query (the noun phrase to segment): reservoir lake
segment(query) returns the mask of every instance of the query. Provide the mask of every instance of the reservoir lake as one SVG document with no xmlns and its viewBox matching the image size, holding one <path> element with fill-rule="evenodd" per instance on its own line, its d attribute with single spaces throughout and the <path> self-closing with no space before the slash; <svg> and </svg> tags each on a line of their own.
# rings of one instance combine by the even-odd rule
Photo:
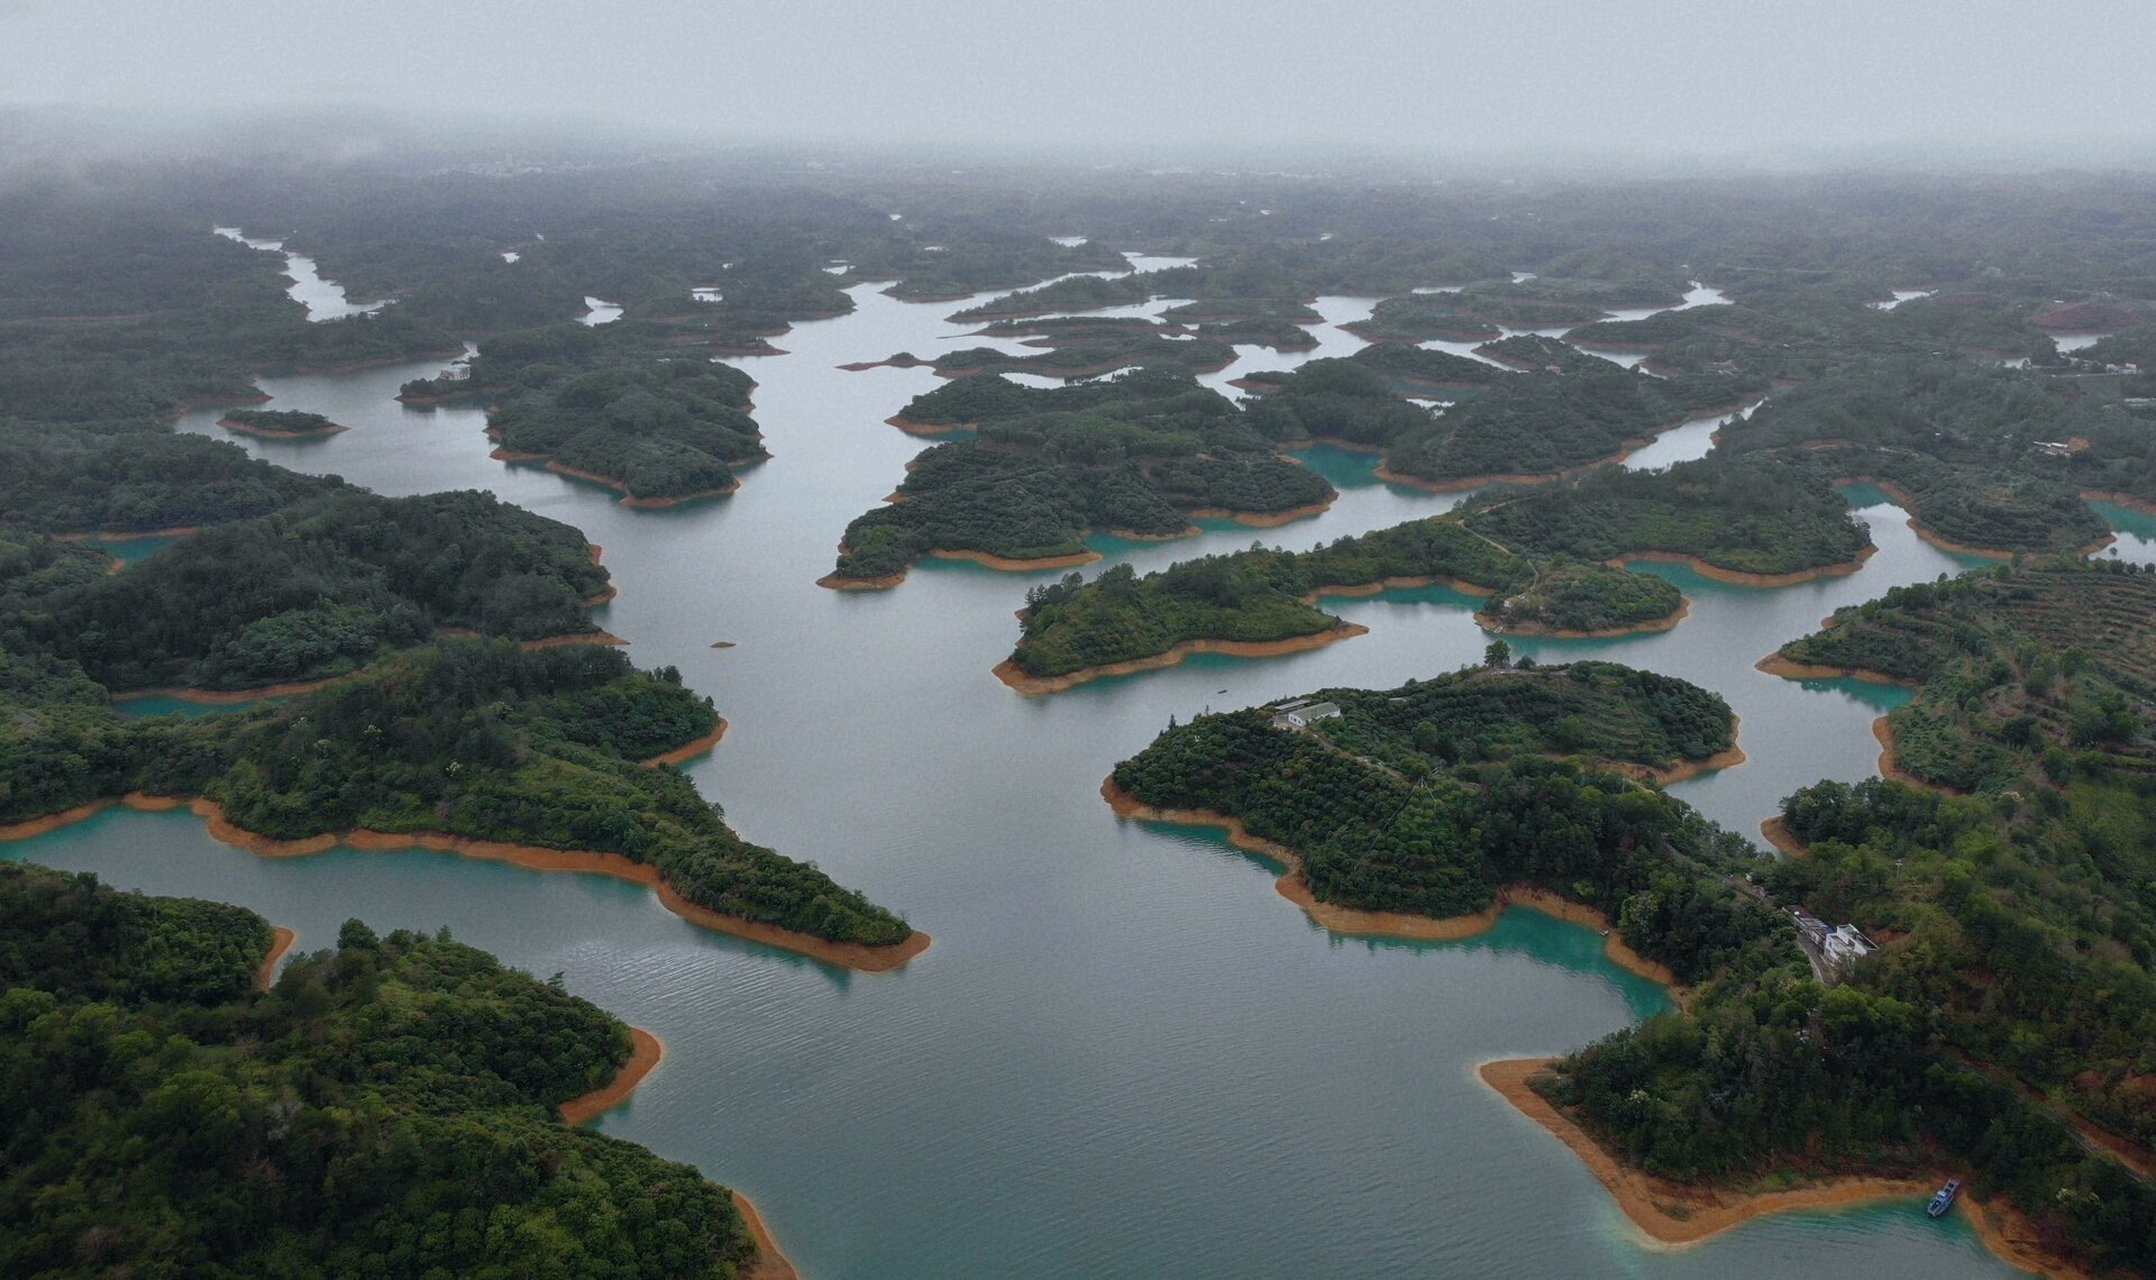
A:
<svg viewBox="0 0 2156 1280">
<path fill-rule="evenodd" d="M 1175 718 L 1341 685 L 1385 687 L 1479 661 L 1486 641 L 1467 598 L 1436 587 L 1326 604 L 1370 633 L 1306 654 L 1259 661 L 1209 657 L 1040 699 L 1018 697 L 989 673 L 1009 653 L 1029 576 L 930 561 L 892 592 L 819 589 L 845 524 L 890 493 L 925 443 L 883 423 L 938 380 L 926 369 L 838 370 L 845 363 L 975 344 L 944 317 L 968 303 L 904 304 L 860 285 L 853 315 L 799 325 L 774 341 L 790 354 L 743 360 L 772 459 L 744 471 L 737 495 L 663 511 L 629 511 L 610 490 L 491 459 L 479 408 L 407 409 L 393 399 L 401 382 L 443 369 L 438 360 L 343 375 L 261 378 L 271 408 L 319 412 L 352 429 L 325 441 L 281 442 L 232 436 L 209 408 L 178 424 L 304 472 L 335 473 L 389 495 L 474 487 L 578 527 L 602 547 L 621 595 L 597 614 L 640 666 L 674 665 L 731 723 L 723 744 L 686 768 L 744 836 L 820 866 L 935 936 L 934 948 L 896 973 L 856 974 L 686 924 L 639 886 L 412 851 L 265 860 L 212 841 L 198 818 L 113 809 L 0 854 L 100 876 L 117 886 L 235 901 L 300 932 L 299 949 L 331 945 L 341 920 L 452 933 L 658 1034 L 669 1051 L 661 1068 L 599 1126 L 747 1192 L 809 1280 L 957 1277 L 1784 1277 L 1856 1268 L 1909 1280 L 2020 1275 L 1986 1253 L 1960 1218 L 1926 1219 L 1920 1201 L 1763 1219 L 1684 1251 L 1649 1247 L 1577 1159 L 1475 1078 L 1482 1060 L 1560 1053 L 1668 1007 L 1662 991 L 1605 963 L 1596 933 L 1521 910 L 1464 943 L 1426 944 L 1336 938 L 1272 891 L 1275 869 L 1207 832 L 1119 820 L 1097 794 L 1103 776 Z M 1752 836 L 1783 795 L 1818 778 L 1863 779 L 1877 767 L 1871 722 L 1908 694 L 1849 681 L 1783 681 L 1751 665 L 1838 607 L 1979 563 L 1926 546 L 1883 493 L 1859 486 L 1847 494 L 1881 549 L 1855 574 L 1772 591 L 1726 586 L 1656 564 L 1693 602 L 1673 632 L 1611 641 L 1511 640 L 1541 662 L 1599 656 L 1681 676 L 1722 693 L 1741 716 L 1746 764 L 1671 789 L 1722 823 Z M 1203 536 L 1165 544 L 1093 539 L 1096 550 L 1145 570 L 1257 540 L 1297 548 L 1443 511 L 1460 499 L 1384 485 L 1367 457 L 1321 447 L 1301 455 L 1342 491 L 1328 513 L 1270 531 L 1205 521 Z M 1372 299 L 1325 298 L 1318 353 L 1253 350 L 1210 383 L 1362 345 L 1335 326 L 1368 316 Z M 1663 465 L 1709 448 L 1704 419 L 1637 455 L 1629 465 Z M 2140 517 L 2121 550 L 2147 549 L 2156 524 Z"/>
</svg>

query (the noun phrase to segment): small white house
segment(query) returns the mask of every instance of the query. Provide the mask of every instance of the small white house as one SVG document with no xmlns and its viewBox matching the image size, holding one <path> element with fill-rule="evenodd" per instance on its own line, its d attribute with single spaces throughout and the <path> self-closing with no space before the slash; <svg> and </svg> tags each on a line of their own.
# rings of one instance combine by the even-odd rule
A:
<svg viewBox="0 0 2156 1280">
<path fill-rule="evenodd" d="M 1305 730 L 1321 720 L 1337 717 L 1342 714 L 1341 709 L 1333 702 L 1305 700 L 1276 706 L 1271 723 L 1277 729 L 1298 731 Z"/>
<path fill-rule="evenodd" d="M 1877 947 L 1852 924 L 1843 924 L 1830 929 L 1824 938 L 1823 951 L 1828 962 L 1838 966 L 1846 966 L 1875 951 Z"/>
</svg>

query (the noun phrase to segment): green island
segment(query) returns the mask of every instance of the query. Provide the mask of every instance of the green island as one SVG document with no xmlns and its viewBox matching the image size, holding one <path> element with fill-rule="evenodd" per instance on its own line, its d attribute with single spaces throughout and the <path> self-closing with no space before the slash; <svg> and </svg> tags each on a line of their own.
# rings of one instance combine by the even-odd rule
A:
<svg viewBox="0 0 2156 1280">
<path fill-rule="evenodd" d="M 992 372 L 1072 379 L 1097 377 L 1124 369 L 1155 365 L 1177 365 L 1195 372 L 1213 372 L 1230 365 L 1237 356 L 1230 342 L 1208 336 L 1176 336 L 1168 330 L 1158 328 L 1138 333 L 1100 334 L 1066 331 L 1030 344 L 1048 347 L 1037 355 L 1016 355 L 989 347 L 966 348 L 944 353 L 927 363 L 944 377 L 963 377 Z"/>
<path fill-rule="evenodd" d="M 1453 294 L 1411 294 L 1379 300 L 1368 319 L 1344 326 L 1348 331 L 1374 344 L 1413 344 L 1433 340 L 1480 343 L 1502 337 L 1499 326 L 1466 313 Z"/>
<path fill-rule="evenodd" d="M 1672 628 L 1683 618 L 1686 606 L 1680 591 L 1665 579 L 1651 574 L 1630 572 L 1592 561 L 1538 563 L 1530 583 L 1516 592 L 1493 599 L 1477 618 L 1487 627 L 1508 634 L 1584 638 L 1621 635 Z"/>
<path fill-rule="evenodd" d="M 237 432 L 273 439 L 296 439 L 321 437 L 340 433 L 348 429 L 322 415 L 309 412 L 234 408 L 225 411 L 218 424 Z"/>
<path fill-rule="evenodd" d="M 720 1280 L 746 1274 L 759 1248 L 730 1194 L 688 1166 L 563 1122 L 560 1108 L 615 1081 L 632 1063 L 632 1029 L 593 1005 L 447 937 L 397 932 L 382 938 L 354 919 L 331 948 L 291 958 L 273 984 L 272 926 L 254 913 L 224 904 L 117 892 L 86 876 L 0 863 L 0 911 L 11 924 L 0 961 L 0 1075 L 11 1103 L 0 1123 L 0 1270 L 12 1275 L 429 1276 L 526 1274 L 535 1240 L 563 1274 Z"/>
<path fill-rule="evenodd" d="M 2150 694 L 2156 661 L 2147 626 L 2156 586 L 2143 571 L 2069 562 L 2041 569 L 2004 567 L 1913 588 L 1838 613 L 1825 631 L 1787 645 L 1765 668 L 1795 678 L 1856 670 L 1921 684 L 1915 700 L 1889 717 L 1890 778 L 1807 786 L 1786 799 L 1769 833 L 1790 855 L 1761 874 L 1774 901 L 1859 926 L 1873 949 L 1843 960 L 1744 961 L 1727 969 L 1684 1010 L 1619 1033 L 1555 1063 L 1531 1085 L 1611 1155 L 1657 1179 L 1738 1189 L 1860 1172 L 1926 1176 L 1950 1166 L 2028 1218 L 2022 1237 L 2093 1270 L 2139 1271 L 2156 1255 L 2151 1037 L 2156 1025 L 2156 900 L 2152 900 Z M 1898 777 L 1957 787 L 1962 795 L 1912 785 Z"/>
<path fill-rule="evenodd" d="M 1451 353 L 1396 346 L 1373 346 L 1346 358 L 1309 361 L 1290 372 L 1253 375 L 1237 384 L 1258 394 L 1248 411 L 1268 434 L 1338 443 L 1383 453 L 1383 479 L 1444 492 L 1495 481 L 1559 478 L 1614 460 L 1672 426 L 1757 400 L 1767 382 L 1752 375 L 1707 372 L 1663 379 L 1623 369 L 1549 339 L 1523 335 L 1483 349 L 1514 354 L 1522 370 L 1513 372 Z M 1458 401 L 1437 416 L 1402 402 L 1402 395 Z M 1546 347 L 1570 353 L 1558 361 L 1543 360 Z"/>
<path fill-rule="evenodd" d="M 1169 368 L 1135 370 L 1108 380 L 1051 388 L 1027 388 L 989 374 L 966 378 L 915 399 L 898 419 L 918 431 L 967 425 L 978 438 L 941 444 L 917 456 L 891 503 L 855 519 L 846 529 L 836 567 L 821 583 L 840 589 L 896 586 L 912 563 L 928 555 L 962 556 L 1000 569 L 1060 568 L 1098 558 L 1082 542 L 1088 531 L 1101 530 L 1146 538 L 1173 538 L 1193 532 L 1193 516 L 1233 516 L 1251 523 L 1277 523 L 1323 509 L 1337 494 L 1324 478 L 1288 459 L 1225 398 L 1196 384 L 1187 370 Z"/>
<path fill-rule="evenodd" d="M 1089 583 L 1072 576 L 1029 592 L 1017 646 L 995 674 L 1023 694 L 1051 693 L 1100 677 L 1169 665 L 1196 651 L 1264 658 L 1362 634 L 1316 605 L 1319 597 L 1441 583 L 1491 600 L 1477 618 L 1488 629 L 1531 635 L 1609 636 L 1673 628 L 1683 616 L 1684 598 L 1667 580 L 1618 568 L 1627 559 L 1676 559 L 1717 580 L 1768 587 L 1852 569 L 1871 549 L 1868 534 L 1824 476 L 1798 460 L 1756 457 L 1732 462 L 1712 458 L 1647 474 L 1603 469 L 1569 484 L 1495 490 L 1444 515 L 1341 539 L 1300 553 L 1258 548 L 1194 559 L 1140 577 L 1127 565 L 1114 566 Z"/>
<path fill-rule="evenodd" d="M 615 649 L 586 645 L 529 650 L 505 641 L 467 641 L 401 652 L 319 689 L 231 716 L 126 719 L 83 699 L 36 702 L 14 696 L 0 789 L 0 822 L 25 824 L 84 811 L 106 797 L 187 798 L 234 842 L 259 851 L 303 854 L 348 841 L 379 848 L 426 843 L 539 867 L 610 874 L 658 887 L 670 907 L 696 921 L 840 963 L 872 968 L 901 963 L 927 944 L 902 921 L 814 869 L 741 840 L 682 773 L 646 762 L 714 742 L 722 727 L 709 702 L 682 687 L 676 671 L 638 672 Z M 48 667 L 48 697 L 68 692 Z"/>
<path fill-rule="evenodd" d="M 1735 720 L 1722 698 L 1678 679 L 1602 662 L 1512 666 L 1498 643 L 1486 665 L 1383 691 L 1328 689 L 1272 707 L 1205 715 L 1163 733 L 1141 753 L 1116 765 L 1104 791 L 1125 815 L 1228 826 L 1237 843 L 1285 863 L 1282 892 L 1337 931 L 1459 938 L 1490 927 L 1507 888 L 1521 884 L 1586 918 L 1607 918 L 1633 964 L 1669 981 L 1696 982 L 1753 949 L 1798 958 L 1792 927 L 1746 888 L 1745 875 L 1764 864 L 1745 839 L 1717 829 L 1653 782 L 1738 762 Z"/>
<path fill-rule="evenodd" d="M 507 461 L 544 461 L 552 471 L 609 485 L 623 493 L 625 506 L 662 507 L 734 491 L 740 485 L 733 469 L 767 457 L 758 428 L 746 411 L 753 382 L 746 374 L 728 366 L 663 357 L 641 361 L 621 360 L 584 371 L 542 364 L 521 366 L 490 412 L 488 432 L 500 444 L 495 456 Z"/>
<path fill-rule="evenodd" d="M 1604 467 L 1574 482 L 1523 489 L 1494 489 L 1462 504 L 1459 517 L 1480 533 L 1530 555 L 1565 555 L 1591 560 L 1669 559 L 1685 563 L 1704 576 L 1743 585 L 1779 586 L 1817 576 L 1849 572 L 1874 549 L 1864 525 L 1855 518 L 1827 474 L 1798 458 L 1710 456 L 1649 473 Z"/>
<path fill-rule="evenodd" d="M 688 345 L 657 321 L 619 321 L 605 326 L 561 323 L 489 337 L 461 370 L 405 383 L 398 399 L 420 407 L 462 400 L 488 401 L 488 433 L 499 445 L 494 456 L 506 462 L 543 462 L 554 472 L 614 487 L 629 507 L 658 508 L 736 491 L 736 468 L 768 458 L 758 426 L 749 415 L 754 381 L 739 369 L 692 356 Z"/>
</svg>

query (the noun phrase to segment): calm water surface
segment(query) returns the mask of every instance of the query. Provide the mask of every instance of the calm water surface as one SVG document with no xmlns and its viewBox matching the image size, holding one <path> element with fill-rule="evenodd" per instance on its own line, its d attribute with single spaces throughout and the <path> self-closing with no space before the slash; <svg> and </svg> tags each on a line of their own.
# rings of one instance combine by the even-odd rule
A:
<svg viewBox="0 0 2156 1280">
<path fill-rule="evenodd" d="M 602 546 L 622 594 L 600 617 L 644 666 L 671 663 L 718 701 L 733 731 L 692 773 L 746 836 L 819 864 L 934 934 L 935 948 L 895 975 L 855 975 L 686 925 L 636 887 L 416 852 L 265 861 L 214 843 L 188 815 L 112 812 L 5 852 L 122 884 L 242 902 L 322 946 L 348 915 L 381 927 L 442 927 L 542 977 L 550 975 L 666 1040 L 666 1064 L 602 1126 L 749 1192 L 805 1275 L 818 1279 L 1004 1276 L 1805 1276 L 1854 1267 L 1904 1278 L 2008 1275 L 1957 1221 L 1931 1223 L 1916 1204 L 1766 1220 L 1684 1253 L 1645 1249 L 1577 1159 L 1475 1081 L 1479 1060 L 1563 1051 L 1664 1008 L 1660 991 L 1605 964 L 1595 934 L 1520 911 L 1469 943 L 1426 945 L 1335 939 L 1273 893 L 1273 869 L 1205 833 L 1118 821 L 1096 795 L 1100 779 L 1170 719 L 1331 685 L 1388 685 L 1476 661 L 1485 643 L 1466 598 L 1432 589 L 1336 603 L 1371 634 L 1313 653 L 1260 663 L 1210 658 L 1037 701 L 1014 696 L 988 673 L 1009 650 L 1026 577 L 934 562 L 888 594 L 817 589 L 845 523 L 889 493 L 921 444 L 881 421 L 937 381 L 925 370 L 837 371 L 836 364 L 937 347 L 958 304 L 904 305 L 861 286 L 854 316 L 802 325 L 780 341 L 792 355 L 745 360 L 772 455 L 731 499 L 664 512 L 629 512 L 598 488 L 490 460 L 478 410 L 406 410 L 390 398 L 430 363 L 333 377 L 263 379 L 274 408 L 319 411 L 354 429 L 314 448 L 248 439 L 254 454 L 399 494 L 472 486 L 576 525 Z M 1748 764 L 1677 788 L 1716 819 L 1751 832 L 1784 792 L 1821 777 L 1863 778 L 1876 763 L 1869 725 L 1899 694 L 1849 682 L 1782 682 L 1750 665 L 1837 606 L 1961 567 L 1913 537 L 1898 509 L 1861 490 L 1852 497 L 1883 549 L 1856 575 L 1773 592 L 1728 588 L 1670 569 L 1694 610 L 1672 633 L 1616 642 L 1515 641 L 1541 660 L 1601 655 L 1681 675 L 1723 692 L 1741 715 Z M 1435 512 L 1457 501 L 1380 484 L 1366 456 L 1316 449 L 1304 457 L 1343 491 L 1326 515 L 1261 535 L 1293 548 Z M 1094 543 L 1147 569 L 1261 536 L 1219 521 L 1172 545 Z M 1325 299 L 1329 321 L 1368 314 L 1367 301 Z M 180 425 L 222 438 L 212 409 Z M 1357 345 L 1327 325 L 1327 354 Z"/>
<path fill-rule="evenodd" d="M 360 303 L 350 300 L 340 284 L 321 278 L 315 260 L 285 249 L 282 241 L 245 237 L 238 228 L 221 227 L 212 229 L 217 234 L 263 251 L 280 253 L 285 258 L 286 274 L 292 281 L 287 290 L 289 296 L 306 306 L 309 322 L 321 322 L 377 311 L 388 304 L 384 301 Z"/>
</svg>

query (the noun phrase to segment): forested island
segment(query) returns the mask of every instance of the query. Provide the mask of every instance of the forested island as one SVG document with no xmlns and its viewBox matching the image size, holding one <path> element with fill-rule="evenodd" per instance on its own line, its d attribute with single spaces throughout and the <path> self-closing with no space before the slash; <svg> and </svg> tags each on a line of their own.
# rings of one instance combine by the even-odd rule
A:
<svg viewBox="0 0 2156 1280">
<path fill-rule="evenodd" d="M 1738 762 L 1735 719 L 1720 697 L 1676 679 L 1600 662 L 1514 667 L 1494 648 L 1489 664 L 1383 691 L 1329 689 L 1273 707 L 1207 715 L 1168 730 L 1137 756 L 1118 764 L 1103 791 L 1126 816 L 1228 826 L 1237 843 L 1286 864 L 1280 891 L 1336 931 L 1438 938 L 1465 936 L 1489 927 L 1508 887 L 1524 886 L 1514 899 L 1610 923 L 1628 962 L 1666 981 L 1694 983 L 1751 951 L 1796 957 L 1793 928 L 1746 889 L 1745 876 L 1763 863 L 1745 840 L 1714 827 L 1652 783 Z"/>
<path fill-rule="evenodd" d="M 1045 389 L 1024 387 L 991 374 L 966 378 L 914 400 L 899 418 L 916 431 L 965 424 L 978 438 L 935 446 L 915 459 L 891 503 L 854 520 L 845 532 L 837 565 L 822 584 L 842 589 L 896 586 L 912 563 L 928 555 L 962 556 L 1001 569 L 1047 569 L 1096 560 L 1082 539 L 1096 529 L 1139 538 L 1174 538 L 1194 531 L 1193 517 L 1229 516 L 1255 524 L 1275 524 L 1324 509 L 1337 494 L 1326 480 L 1281 454 L 1275 444 L 1251 426 L 1236 406 L 1180 369 L 1146 369 L 1102 381 Z"/>
<path fill-rule="evenodd" d="M 259 410 L 234 408 L 226 410 L 218 425 L 242 433 L 272 439 L 303 439 L 323 437 L 340 433 L 349 429 L 319 414 L 295 411 Z"/>
<path fill-rule="evenodd" d="M 641 1147 L 563 1124 L 556 1110 L 612 1080 L 631 1059 L 631 1029 L 591 1004 L 448 939 L 398 931 L 382 938 L 354 919 L 331 948 L 292 958 L 264 993 L 255 984 L 272 949 L 270 924 L 237 906 L 118 893 L 91 877 L 0 863 L 0 911 L 11 927 L 0 957 L 0 1074 L 11 1102 L 0 1122 L 6 1172 L 0 1186 L 0 1270 L 12 1275 L 169 1273 L 245 1277 L 503 1275 L 528 1267 L 533 1239 L 546 1239 L 549 1266 L 627 1277 L 732 1278 L 754 1263 L 758 1247 L 726 1190 Z"/>
<path fill-rule="evenodd" d="M 499 444 L 494 456 L 506 462 L 542 462 L 552 471 L 616 488 L 631 507 L 664 507 L 737 490 L 736 469 L 769 457 L 750 412 L 753 379 L 738 369 L 696 357 L 664 324 L 619 321 L 603 327 L 565 322 L 488 337 L 455 377 L 447 375 L 405 383 L 399 399 L 421 407 L 467 398 L 488 401 L 488 434 Z"/>
</svg>

